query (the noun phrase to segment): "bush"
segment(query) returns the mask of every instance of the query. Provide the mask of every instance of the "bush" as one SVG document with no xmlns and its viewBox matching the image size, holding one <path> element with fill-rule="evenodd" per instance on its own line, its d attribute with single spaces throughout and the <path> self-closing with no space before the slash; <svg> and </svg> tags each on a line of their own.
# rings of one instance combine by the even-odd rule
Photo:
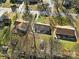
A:
<svg viewBox="0 0 79 59">
<path fill-rule="evenodd" d="M 71 25 L 71 23 L 70 19 L 69 19 L 66 17 L 56 17 L 56 20 L 59 25 Z"/>
</svg>

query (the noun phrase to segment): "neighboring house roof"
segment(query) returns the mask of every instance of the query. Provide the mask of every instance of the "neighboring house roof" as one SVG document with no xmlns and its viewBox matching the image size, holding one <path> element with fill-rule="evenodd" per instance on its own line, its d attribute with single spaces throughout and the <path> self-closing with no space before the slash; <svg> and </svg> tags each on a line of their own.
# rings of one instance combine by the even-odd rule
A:
<svg viewBox="0 0 79 59">
<path fill-rule="evenodd" d="M 12 11 L 11 10 L 10 8 L 4 8 L 0 7 L 0 21 L 4 21 L 2 19 L 2 17 L 6 12 L 8 13 Z"/>
<path fill-rule="evenodd" d="M 68 35 L 72 36 L 76 36 L 76 33 L 75 28 L 74 28 L 70 26 L 57 26 L 56 29 L 56 34 Z"/>
<path fill-rule="evenodd" d="M 19 29 L 23 31 L 26 31 L 28 26 L 29 21 L 28 23 L 28 21 L 24 21 L 23 19 L 17 19 L 15 22 L 15 26 Z"/>
<path fill-rule="evenodd" d="M 0 21 L 2 21 L 2 17 L 5 12 L 6 14 L 6 11 L 1 9 L 0 10 Z"/>
<path fill-rule="evenodd" d="M 38 33 L 51 35 L 51 30 L 50 26 L 46 24 L 42 24 L 36 23 L 35 25 L 34 23 L 35 32 Z"/>
<path fill-rule="evenodd" d="M 0 17 L 7 11 L 4 10 L 0 10 Z"/>
<path fill-rule="evenodd" d="M 26 31 L 28 26 L 28 24 L 26 23 L 21 23 L 18 25 L 18 29 L 23 30 L 21 31 Z"/>
<path fill-rule="evenodd" d="M 50 26 L 46 25 L 39 24 L 35 24 L 35 28 L 37 28 L 39 30 L 49 30 L 50 28 Z"/>
<path fill-rule="evenodd" d="M 22 20 L 24 19 L 18 19 L 15 21 L 15 25 L 13 29 L 13 33 L 18 34 L 26 35 L 25 34 L 27 33 L 28 27 L 29 24 L 28 23 L 30 22 L 26 21 Z"/>
</svg>

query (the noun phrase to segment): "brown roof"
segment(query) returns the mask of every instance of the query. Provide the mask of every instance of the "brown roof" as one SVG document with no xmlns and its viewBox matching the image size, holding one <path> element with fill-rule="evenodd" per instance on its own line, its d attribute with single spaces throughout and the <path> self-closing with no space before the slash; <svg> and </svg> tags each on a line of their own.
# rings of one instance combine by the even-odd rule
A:
<svg viewBox="0 0 79 59">
<path fill-rule="evenodd" d="M 19 29 L 26 31 L 28 26 L 28 24 L 26 23 L 20 23 L 18 26 Z"/>
<path fill-rule="evenodd" d="M 22 31 L 27 31 L 28 24 L 26 23 L 19 23 L 18 25 L 13 28 L 13 33 L 17 33 L 16 34 L 18 33 L 17 29 L 21 30 Z"/>
<path fill-rule="evenodd" d="M 75 32 L 76 33 L 74 29 L 73 28 L 69 29 L 71 28 L 68 29 L 68 28 L 57 27 L 56 30 L 56 34 L 68 35 L 75 36 Z"/>
</svg>

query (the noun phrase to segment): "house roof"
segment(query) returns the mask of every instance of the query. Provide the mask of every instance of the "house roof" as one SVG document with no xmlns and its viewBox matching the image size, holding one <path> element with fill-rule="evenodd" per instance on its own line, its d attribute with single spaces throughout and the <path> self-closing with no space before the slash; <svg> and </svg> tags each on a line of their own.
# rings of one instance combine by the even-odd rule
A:
<svg viewBox="0 0 79 59">
<path fill-rule="evenodd" d="M 75 36 L 76 31 L 74 30 L 76 29 L 70 26 L 57 26 L 56 29 L 56 34 L 60 34 L 65 35 Z"/>
<path fill-rule="evenodd" d="M 1 9 L 0 10 L 0 17 L 6 12 L 8 11 Z"/>
<path fill-rule="evenodd" d="M 18 29 L 25 31 L 27 30 L 28 24 L 26 23 L 21 23 L 18 25 Z"/>
<path fill-rule="evenodd" d="M 5 12 L 6 14 L 6 11 L 2 9 L 0 9 L 0 22 L 1 20 L 2 22 L 2 18 L 1 17 L 2 17 Z"/>
<path fill-rule="evenodd" d="M 39 29 L 37 30 L 44 29 L 42 30 L 46 29 L 44 30 L 50 30 L 51 28 L 48 24 L 44 24 L 36 23 L 35 26 L 35 28 Z"/>
<path fill-rule="evenodd" d="M 44 34 L 51 35 L 51 27 L 47 24 L 36 23 L 35 25 L 34 23 L 35 32 L 38 33 Z"/>
<path fill-rule="evenodd" d="M 7 13 L 11 12 L 11 8 L 4 8 L 0 7 L 0 21 L 2 21 L 2 17 L 7 11 Z"/>
</svg>

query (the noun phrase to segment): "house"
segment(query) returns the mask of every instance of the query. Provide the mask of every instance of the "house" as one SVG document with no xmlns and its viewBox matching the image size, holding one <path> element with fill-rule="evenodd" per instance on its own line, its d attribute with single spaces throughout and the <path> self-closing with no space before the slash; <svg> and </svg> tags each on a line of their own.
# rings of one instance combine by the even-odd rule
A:
<svg viewBox="0 0 79 59">
<path fill-rule="evenodd" d="M 74 28 L 70 26 L 56 26 L 56 31 L 55 29 L 56 37 L 59 39 L 71 41 L 77 41 L 77 37 L 75 28 Z"/>
<path fill-rule="evenodd" d="M 36 22 L 34 26 L 35 30 L 36 33 L 44 34 L 51 35 L 51 29 L 49 24 L 42 24 L 38 22 L 37 23 Z"/>
<path fill-rule="evenodd" d="M 27 33 L 28 29 L 28 24 L 26 23 L 20 23 L 17 28 L 17 32 L 20 34 L 25 35 Z"/>
<path fill-rule="evenodd" d="M 17 19 L 15 22 L 15 26 L 14 27 L 13 32 L 17 34 L 24 35 L 27 33 L 28 27 L 29 22 L 27 21 L 25 21 L 21 19 Z"/>
</svg>

